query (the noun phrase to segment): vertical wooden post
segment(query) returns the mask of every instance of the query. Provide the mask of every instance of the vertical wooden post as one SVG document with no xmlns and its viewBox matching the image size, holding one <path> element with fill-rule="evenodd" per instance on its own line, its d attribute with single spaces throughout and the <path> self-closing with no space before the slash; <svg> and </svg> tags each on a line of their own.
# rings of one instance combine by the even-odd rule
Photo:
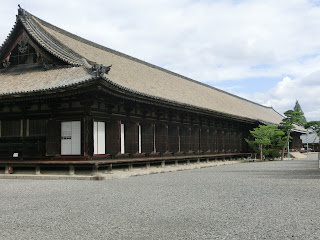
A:
<svg viewBox="0 0 320 240">
<path fill-rule="evenodd" d="M 142 147 L 142 153 L 150 154 L 153 152 L 154 148 L 154 143 L 153 145 L 154 137 L 153 135 L 154 133 L 153 125 L 149 123 L 144 123 L 142 124 L 141 125 L 141 129 Z"/>
<path fill-rule="evenodd" d="M 114 121 L 107 122 L 106 125 L 106 153 L 114 155 L 120 154 L 120 145 L 121 125 L 121 121 L 113 120 Z"/>
<path fill-rule="evenodd" d="M 165 152 L 169 152 L 169 128 L 167 123 L 165 126 L 164 133 L 165 147 Z"/>
<path fill-rule="evenodd" d="M 200 151 L 202 151 L 204 153 L 210 152 L 210 145 L 208 143 L 210 142 L 208 141 L 209 137 L 208 128 L 203 126 L 203 127 L 200 128 Z"/>
<path fill-rule="evenodd" d="M 196 153 L 200 152 L 199 151 L 200 145 L 200 130 L 198 126 L 192 126 L 191 133 L 191 150 Z"/>
<path fill-rule="evenodd" d="M 165 167 L 165 160 L 162 160 L 161 162 L 161 166 L 162 168 Z"/>
<path fill-rule="evenodd" d="M 7 165 L 5 165 L 5 174 L 9 174 L 9 166 Z"/>
<path fill-rule="evenodd" d="M 168 133 L 167 129 L 168 130 L 166 125 L 158 124 L 156 124 L 155 127 L 155 135 L 156 151 L 162 153 L 166 152 L 167 151 Z"/>
<path fill-rule="evenodd" d="M 138 153 L 139 146 L 138 145 L 139 136 L 138 132 L 139 126 L 138 128 L 138 123 L 129 121 L 128 120 L 125 124 L 125 134 L 124 132 L 125 140 L 125 152 L 130 154 L 134 154 Z"/>
<path fill-rule="evenodd" d="M 35 169 L 35 175 L 40 175 L 41 171 L 40 173 L 40 166 L 36 166 Z"/>
<path fill-rule="evenodd" d="M 74 175 L 75 173 L 75 169 L 73 165 L 69 165 L 69 175 Z"/>
<path fill-rule="evenodd" d="M 96 165 L 95 163 L 92 169 L 92 175 L 94 175 L 98 174 L 98 170 L 99 166 L 96 162 Z"/>
<path fill-rule="evenodd" d="M 150 162 L 147 162 L 146 164 L 146 168 L 149 169 L 150 167 Z"/>
<path fill-rule="evenodd" d="M 46 155 L 49 156 L 54 156 L 59 155 L 61 154 L 60 150 L 61 138 L 61 124 L 56 118 L 52 118 L 47 121 L 46 140 Z"/>
<path fill-rule="evenodd" d="M 112 163 L 110 163 L 108 167 L 108 171 L 107 169 L 108 172 L 112 172 Z"/>
<path fill-rule="evenodd" d="M 174 153 L 180 152 L 180 140 L 179 131 L 179 127 L 175 125 L 169 125 L 168 128 L 168 151 Z"/>
<path fill-rule="evenodd" d="M 88 115 L 83 118 L 83 130 L 84 128 L 83 136 L 84 140 L 83 141 L 83 155 L 86 156 L 93 156 L 94 149 L 93 144 L 93 118 L 90 116 Z"/>
</svg>

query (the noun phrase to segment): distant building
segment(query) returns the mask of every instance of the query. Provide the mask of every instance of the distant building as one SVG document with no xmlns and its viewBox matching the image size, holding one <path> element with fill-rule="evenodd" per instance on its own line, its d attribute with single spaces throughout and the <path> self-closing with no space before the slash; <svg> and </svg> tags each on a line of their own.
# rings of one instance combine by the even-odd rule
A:
<svg viewBox="0 0 320 240">
<path fill-rule="evenodd" d="M 308 134 L 305 134 L 301 135 L 300 138 L 302 141 L 304 149 L 307 149 L 307 144 L 308 142 L 308 146 L 312 151 L 316 151 L 319 152 L 319 136 L 318 138 L 317 133 L 314 132 L 307 135 Z"/>
</svg>

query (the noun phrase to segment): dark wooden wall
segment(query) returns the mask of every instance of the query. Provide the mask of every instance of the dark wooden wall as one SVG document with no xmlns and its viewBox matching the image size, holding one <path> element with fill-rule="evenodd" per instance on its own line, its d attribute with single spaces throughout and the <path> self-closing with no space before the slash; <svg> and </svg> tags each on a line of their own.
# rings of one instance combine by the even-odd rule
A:
<svg viewBox="0 0 320 240">
<path fill-rule="evenodd" d="M 20 157 L 29 158 L 51 158 L 61 156 L 61 121 L 81 121 L 81 156 L 86 157 L 93 157 L 93 121 L 105 121 L 105 132 L 106 156 L 120 156 L 121 128 L 121 123 L 125 125 L 125 154 L 130 155 L 138 154 L 139 148 L 139 124 L 141 128 L 141 146 L 142 154 L 148 155 L 153 154 L 155 149 L 158 154 L 192 154 L 249 152 L 244 139 L 255 125 L 236 121 L 179 110 L 170 109 L 165 106 L 156 106 L 143 104 L 110 96 L 105 94 L 98 94 L 76 95 L 54 99 L 43 99 L 13 103 L 0 103 L 0 158 L 11 158 L 14 152 L 18 152 Z"/>
</svg>

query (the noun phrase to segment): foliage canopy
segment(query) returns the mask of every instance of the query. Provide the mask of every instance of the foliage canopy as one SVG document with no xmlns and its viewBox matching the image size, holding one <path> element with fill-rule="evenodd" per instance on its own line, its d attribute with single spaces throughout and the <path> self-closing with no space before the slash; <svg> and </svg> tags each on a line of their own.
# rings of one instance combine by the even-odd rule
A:
<svg viewBox="0 0 320 240">
<path fill-rule="evenodd" d="M 294 107 L 293 110 L 293 111 L 301 113 L 301 114 L 299 118 L 299 123 L 297 122 L 295 123 L 300 124 L 304 126 L 307 122 L 307 121 L 304 115 L 304 112 L 303 112 L 301 107 L 297 99 Z"/>
<path fill-rule="evenodd" d="M 258 125 L 260 126 L 251 131 L 250 132 L 254 139 L 254 140 L 245 139 L 249 145 L 252 149 L 259 153 L 260 151 L 260 159 L 262 160 L 263 156 L 270 157 L 275 158 L 273 157 L 278 157 L 280 156 L 279 151 L 281 148 L 284 142 L 282 137 L 285 133 L 276 126 L 272 125 L 263 126 L 265 125 Z"/>
</svg>

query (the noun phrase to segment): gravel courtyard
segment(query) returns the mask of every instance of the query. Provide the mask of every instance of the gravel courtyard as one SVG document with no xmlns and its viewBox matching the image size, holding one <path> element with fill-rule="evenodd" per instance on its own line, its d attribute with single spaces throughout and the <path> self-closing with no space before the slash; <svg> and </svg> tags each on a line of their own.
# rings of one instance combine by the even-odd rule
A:
<svg viewBox="0 0 320 240">
<path fill-rule="evenodd" d="M 317 155 L 313 154 L 308 159 L 255 163 L 247 163 L 168 173 L 104 181 L 46 180 L 0 180 L 0 239 L 161 239 L 320 239 L 320 172 L 318 168 Z"/>
</svg>

